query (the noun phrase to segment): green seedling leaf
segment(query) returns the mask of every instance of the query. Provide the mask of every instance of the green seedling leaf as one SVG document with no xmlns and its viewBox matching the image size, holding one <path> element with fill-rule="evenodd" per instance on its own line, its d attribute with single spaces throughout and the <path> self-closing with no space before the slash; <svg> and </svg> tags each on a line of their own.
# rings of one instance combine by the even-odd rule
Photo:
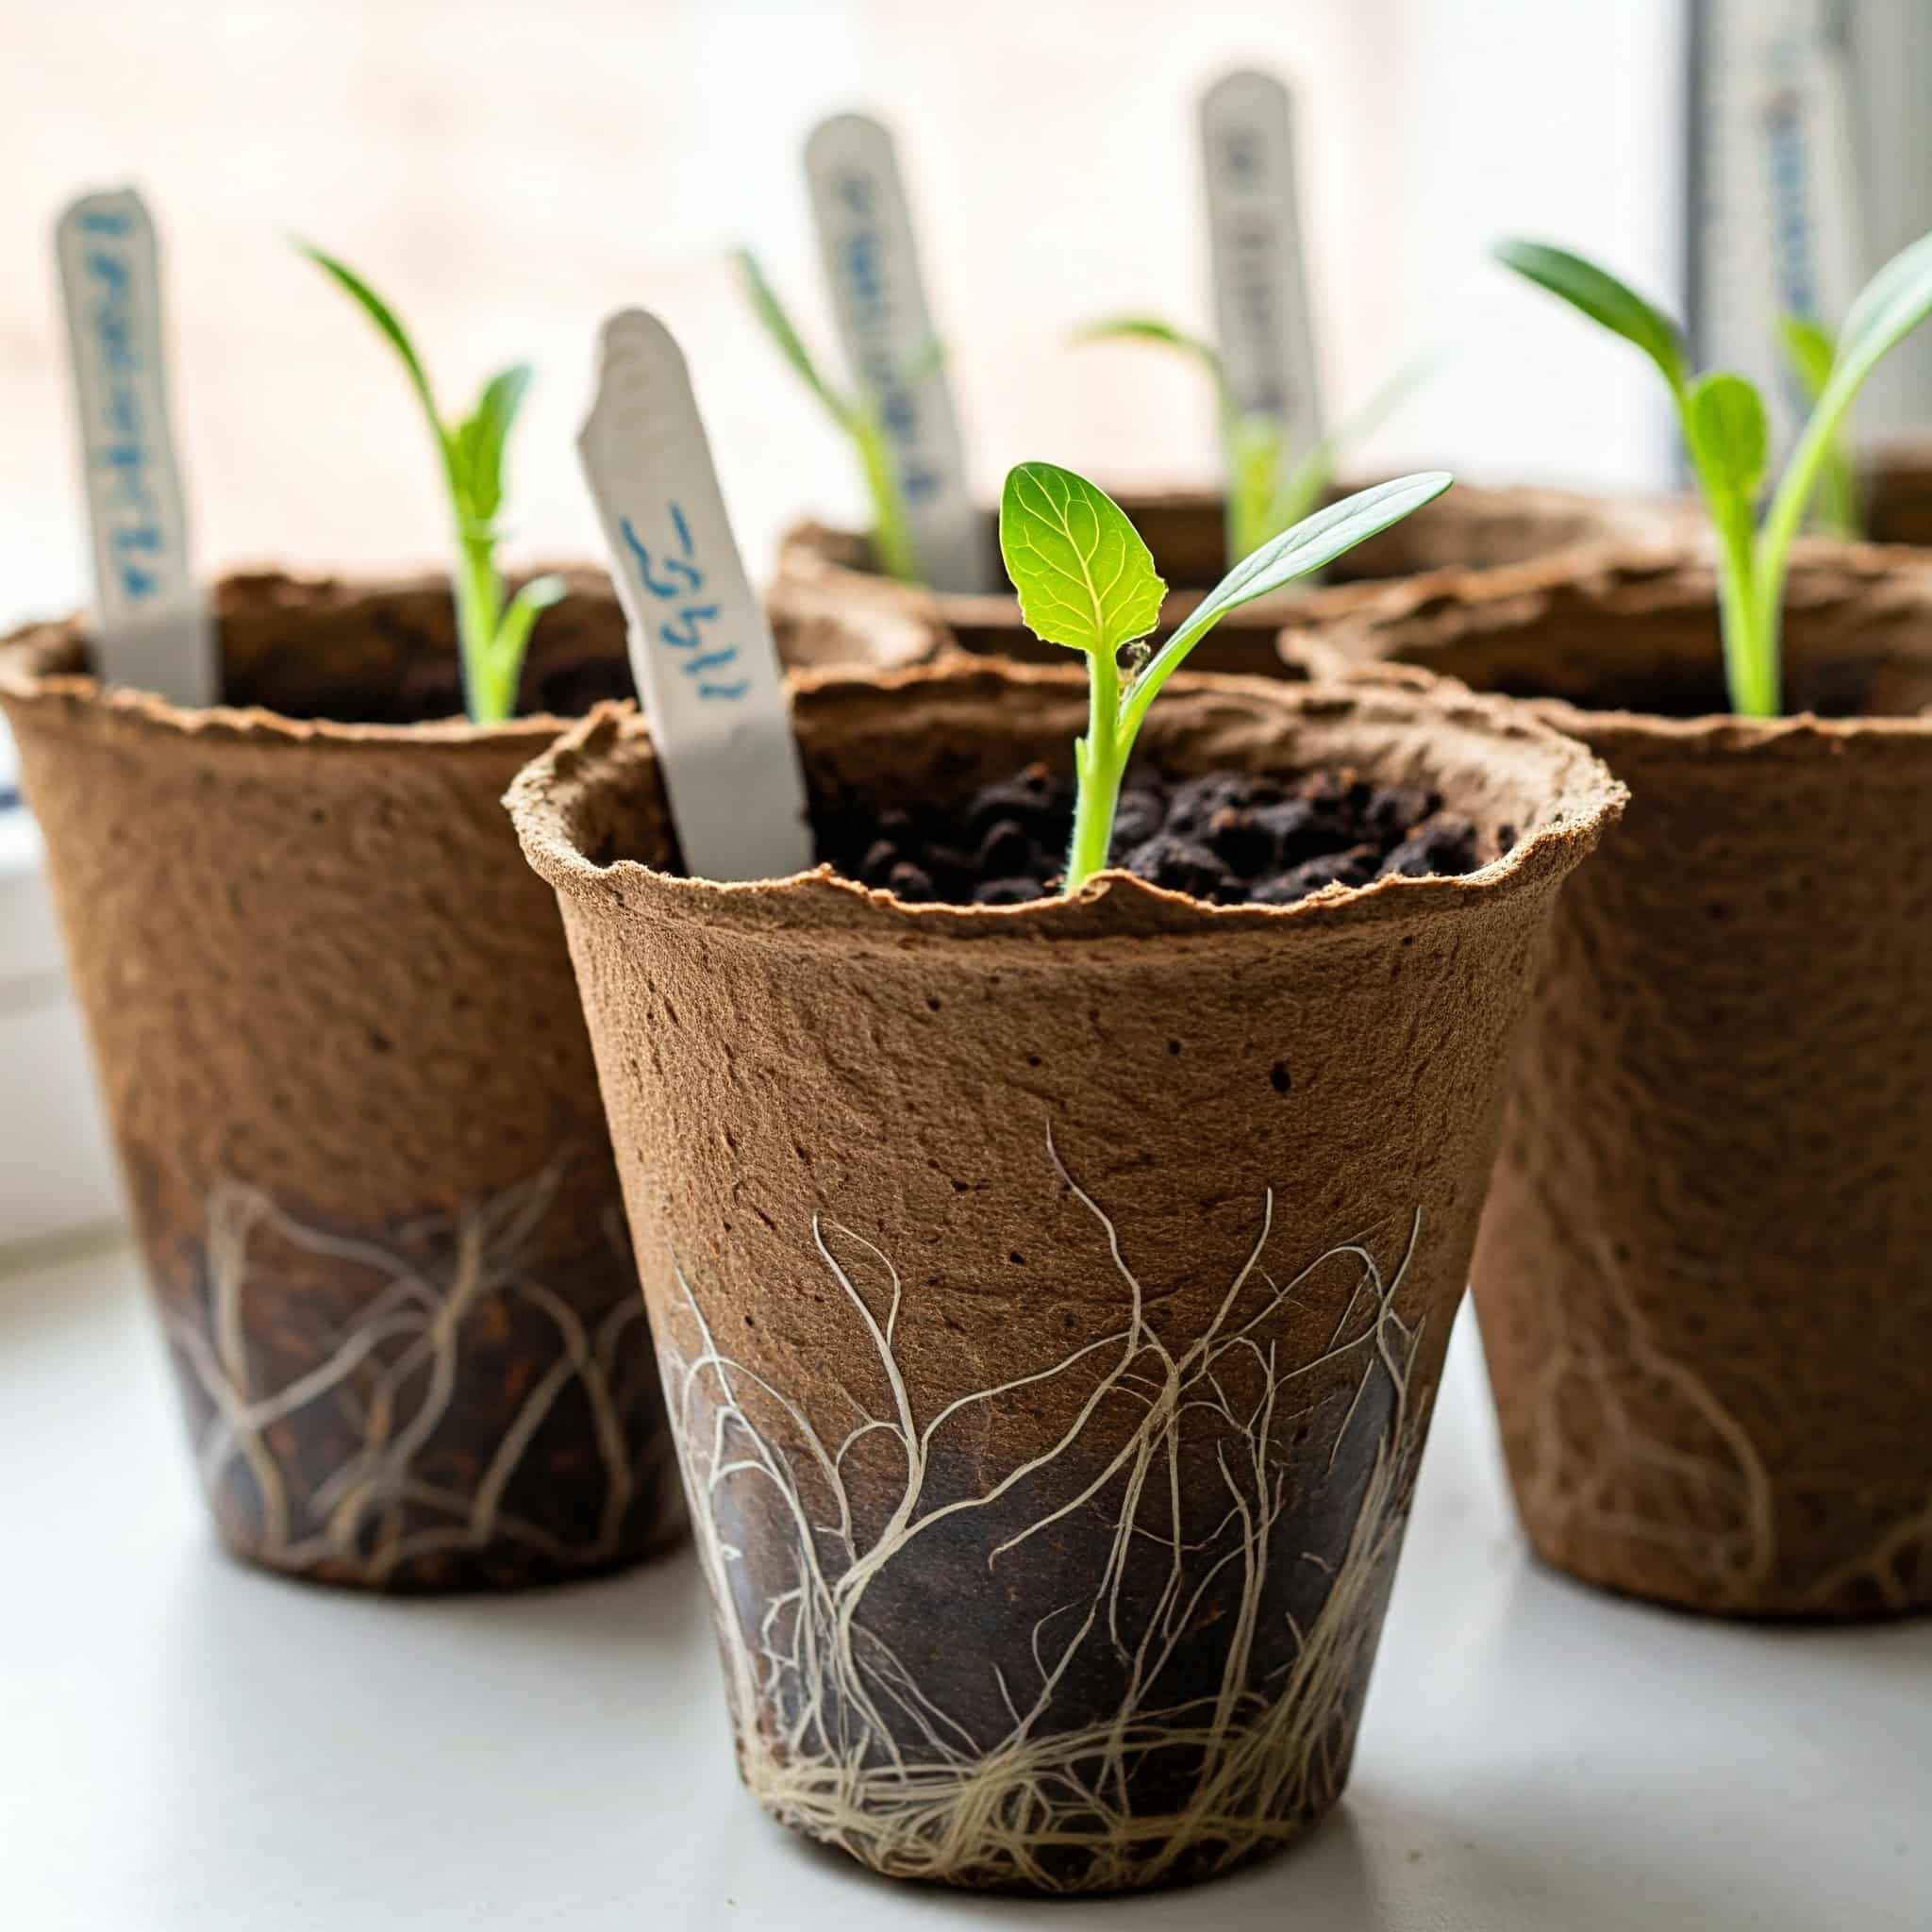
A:
<svg viewBox="0 0 1932 1932">
<path fill-rule="evenodd" d="M 1102 491 L 1073 473 L 1041 461 L 1010 470 L 1003 491 L 999 525 L 1002 558 L 1019 594 L 1023 619 L 1039 638 L 1114 661 L 1120 647 L 1149 633 L 1157 623 L 1166 586 L 1155 570 L 1149 550 L 1124 512 Z"/>
<path fill-rule="evenodd" d="M 1028 463 L 1009 472 L 1001 504 L 1001 547 L 1027 624 L 1042 640 L 1079 649 L 1087 655 L 1090 678 L 1089 731 L 1075 743 L 1076 806 L 1063 891 L 1072 894 L 1107 863 L 1122 778 L 1141 722 L 1155 695 L 1195 641 L 1227 612 L 1327 563 L 1442 491 L 1453 480 L 1443 472 L 1407 477 L 1357 493 L 1280 536 L 1237 566 L 1144 670 L 1122 681 L 1118 652 L 1154 627 L 1165 588 L 1142 541 L 1118 506 L 1086 479 L 1048 463 Z"/>
<path fill-rule="evenodd" d="M 1693 460 L 1711 493 L 1728 496 L 1749 509 L 1762 482 L 1769 456 L 1769 428 L 1764 406 L 1755 386 L 1739 375 L 1723 371 L 1700 377 L 1686 393 L 1683 423 Z"/>
<path fill-rule="evenodd" d="M 395 350 L 403 363 L 439 441 L 445 436 L 429 380 L 408 332 L 390 308 L 359 275 L 340 260 L 297 237 L 295 246 L 328 275 L 356 301 Z"/>
<path fill-rule="evenodd" d="M 1209 629 L 1232 610 L 1319 571 L 1363 541 L 1407 517 L 1446 491 L 1454 481 L 1450 473 L 1433 472 L 1403 476 L 1358 492 L 1312 515 L 1260 548 L 1230 571 L 1165 643 L 1137 683 L 1132 702 L 1143 712 L 1161 683 Z"/>
<path fill-rule="evenodd" d="M 753 312 L 796 374 L 842 428 L 849 426 L 854 412 L 852 404 L 826 382 L 753 252 L 741 249 L 734 256 Z"/>
<path fill-rule="evenodd" d="M 1828 382 L 1837 349 L 1829 331 L 1813 319 L 1788 313 L 1779 319 L 1779 335 L 1788 358 L 1810 402 L 1816 405 Z"/>
<path fill-rule="evenodd" d="M 1687 387 L 1681 331 L 1613 276 L 1583 258 L 1545 244 L 1517 241 L 1499 245 L 1497 258 L 1643 349 L 1667 377 L 1701 490 L 1719 537 L 1718 587 L 1729 698 L 1740 716 L 1775 716 L 1781 704 L 1780 631 L 1790 544 L 1814 496 L 1825 486 L 1827 524 L 1856 533 L 1855 490 L 1840 431 L 1864 382 L 1881 358 L 1932 311 L 1932 234 L 1907 246 L 1878 272 L 1855 302 L 1834 348 L 1828 333 L 1813 323 L 1787 316 L 1781 324 L 1784 344 L 1815 403 L 1760 523 L 1754 528 L 1755 503 L 1767 467 L 1768 437 L 1761 397 L 1742 376 L 1719 372 Z"/>
<path fill-rule="evenodd" d="M 873 508 L 873 543 L 878 565 L 891 576 L 906 582 L 918 582 L 920 575 L 912 549 L 909 527 L 884 427 L 873 408 L 839 391 L 825 379 L 753 253 L 740 249 L 734 256 L 753 311 L 782 356 L 852 443 Z M 943 347 L 934 340 L 908 380 L 922 379 L 943 361 Z"/>
<path fill-rule="evenodd" d="M 396 352 L 426 415 L 441 456 L 457 540 L 453 591 L 468 709 L 477 724 L 500 723 L 512 715 L 528 638 L 538 611 L 564 592 L 559 578 L 536 579 L 507 603 L 494 558 L 496 516 L 502 506 L 504 459 L 508 438 L 533 375 L 527 364 L 513 364 L 487 381 L 473 414 L 450 425 L 440 419 L 426 372 L 402 322 L 368 283 L 341 261 L 299 240 L 295 244 L 350 296 Z"/>
<path fill-rule="evenodd" d="M 459 481 L 471 518 L 479 525 L 490 525 L 501 507 L 503 492 L 503 460 L 507 440 L 534 374 L 528 364 L 516 364 L 497 374 L 486 383 L 473 415 L 456 429 L 454 441 Z"/>
<path fill-rule="evenodd" d="M 1220 352 L 1211 342 L 1180 329 L 1156 317 L 1128 316 L 1106 319 L 1078 330 L 1075 340 L 1081 343 L 1107 341 L 1142 341 L 1183 351 L 1208 365 L 1220 382 L 1223 367 Z"/>
<path fill-rule="evenodd" d="M 1613 275 L 1581 257 L 1553 245 L 1523 239 L 1509 239 L 1496 245 L 1493 255 L 1500 262 L 1641 349 L 1660 369 L 1674 392 L 1681 392 L 1687 380 L 1683 338 L 1675 325 Z"/>
</svg>

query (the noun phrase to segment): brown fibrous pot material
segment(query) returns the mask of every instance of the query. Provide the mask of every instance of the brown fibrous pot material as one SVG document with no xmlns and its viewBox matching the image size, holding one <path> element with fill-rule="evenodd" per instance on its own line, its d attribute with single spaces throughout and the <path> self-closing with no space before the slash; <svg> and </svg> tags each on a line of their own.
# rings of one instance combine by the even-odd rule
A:
<svg viewBox="0 0 1932 1932">
<path fill-rule="evenodd" d="M 774 1815 L 888 1874 L 991 1890 L 1117 1890 L 1201 1877 L 1289 1842 L 1340 1793 L 1493 1145 L 1507 1049 L 1557 887 L 1615 811 L 1620 792 L 1589 755 L 1494 700 L 1181 675 L 1152 709 L 1137 757 L 1169 774 L 1340 769 L 1434 789 L 1477 820 L 1517 828 L 1510 852 L 1468 875 L 1332 888 L 1288 908 L 1212 906 L 1109 872 L 1074 898 L 990 908 L 906 904 L 832 873 L 722 886 L 653 869 L 666 840 L 664 791 L 646 724 L 612 710 L 593 716 L 517 779 L 510 804 L 528 856 L 558 891 L 597 1055 L 699 1549 L 711 1590 L 742 1777 Z M 1081 676 L 954 658 L 933 670 L 798 682 L 793 717 L 813 795 L 958 797 L 1036 758 L 1064 771 L 1086 705 Z"/>
<path fill-rule="evenodd" d="M 391 1590 L 508 1587 L 605 1571 L 641 1558 L 678 1531 L 676 1482 L 588 1041 L 552 896 L 527 873 L 498 799 L 516 769 L 555 739 L 566 710 L 629 689 L 621 614 L 602 573 L 582 572 L 536 629 L 525 690 L 539 713 L 487 729 L 459 721 L 448 585 L 431 578 L 372 585 L 248 575 L 217 587 L 226 706 L 195 712 L 92 681 L 80 624 L 38 626 L 0 650 L 0 696 L 20 744 L 25 790 L 44 829 L 52 884 L 203 1486 L 224 1540 L 245 1558 L 319 1581 Z"/>
<path fill-rule="evenodd" d="M 1865 535 L 1876 542 L 1932 548 L 1932 437 L 1889 439 L 1875 446 L 1861 464 L 1859 477 Z"/>
<path fill-rule="evenodd" d="M 1545 980 L 1524 1041 L 1474 1278 L 1518 1506 L 1533 1546 L 1549 1561 L 1596 1583 L 1701 1611 L 1816 1617 L 1898 1613 L 1932 1604 L 1932 566 L 1899 550 L 1811 543 L 1799 547 L 1785 608 L 1786 717 L 1757 722 L 1725 715 L 1712 572 L 1702 560 L 1625 559 L 1397 591 L 1314 651 L 1419 665 L 1483 690 L 1549 693 L 1539 713 L 1596 749 L 1632 792 L 1625 825 L 1563 895 Z"/>
<path fill-rule="evenodd" d="M 1608 547 L 1680 542 L 1688 514 L 1682 503 L 1537 489 L 1491 489 L 1460 482 L 1435 502 L 1361 545 L 1331 569 L 1323 584 L 1299 587 L 1232 611 L 1194 649 L 1189 663 L 1196 671 L 1280 676 L 1274 636 L 1289 621 L 1316 625 L 1346 613 L 1392 579 L 1449 567 L 1489 568 Z M 782 542 L 771 596 L 774 613 L 797 619 L 841 611 L 863 610 L 870 624 L 891 620 L 891 658 L 877 651 L 868 660 L 886 668 L 952 648 L 1053 665 L 1065 663 L 1064 649 L 1040 641 L 1022 624 L 999 560 L 995 518 L 987 517 L 987 591 L 944 594 L 880 575 L 866 536 L 808 522 L 793 528 Z M 1176 626 L 1227 569 L 1224 501 L 1206 491 L 1124 491 L 1116 498 L 1144 538 L 1170 589 L 1157 636 Z M 899 656 L 906 639 L 922 638 L 923 649 Z M 1367 485 L 1345 482 L 1332 493 L 1339 497 Z"/>
</svg>

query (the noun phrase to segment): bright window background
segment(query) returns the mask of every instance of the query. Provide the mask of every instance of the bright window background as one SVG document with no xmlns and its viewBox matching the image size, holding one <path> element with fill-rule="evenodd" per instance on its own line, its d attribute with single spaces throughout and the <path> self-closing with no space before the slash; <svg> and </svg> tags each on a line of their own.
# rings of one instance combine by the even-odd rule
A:
<svg viewBox="0 0 1932 1932">
<path fill-rule="evenodd" d="M 1235 63 L 1272 65 L 1298 87 L 1307 214 L 1330 404 L 1344 409 L 1419 349 L 1447 351 L 1445 366 L 1364 453 L 1367 462 L 1444 462 L 1474 477 L 1659 485 L 1671 461 L 1654 378 L 1631 355 L 1483 264 L 1484 242 L 1508 227 L 1565 236 L 1667 294 L 1678 281 L 1679 9 L 1674 0 L 976 0 L 942 8 L 912 0 L 554 0 L 512 7 L 485 0 L 108 0 L 65 8 L 0 1 L 0 623 L 83 600 L 87 568 L 48 237 L 58 206 L 82 188 L 137 181 L 163 225 L 177 422 L 204 558 L 354 568 L 440 559 L 444 527 L 429 450 L 398 373 L 363 321 L 281 239 L 296 229 L 343 254 L 397 303 L 452 397 L 503 360 L 533 358 L 541 378 L 511 454 L 512 515 L 523 550 L 587 553 L 593 538 L 571 448 L 598 318 L 625 301 L 658 308 L 684 340 L 747 554 L 761 570 L 782 524 L 804 510 L 856 516 L 860 500 L 841 450 L 742 312 L 724 251 L 750 241 L 821 343 L 830 339 L 801 186 L 800 143 L 816 118 L 850 106 L 881 113 L 898 133 L 979 483 L 990 492 L 1009 461 L 1042 455 L 1122 482 L 1207 478 L 1213 464 L 1208 404 L 1196 376 L 1148 350 L 1067 347 L 1077 323 L 1124 308 L 1208 320 L 1192 110 L 1201 86 Z"/>
</svg>

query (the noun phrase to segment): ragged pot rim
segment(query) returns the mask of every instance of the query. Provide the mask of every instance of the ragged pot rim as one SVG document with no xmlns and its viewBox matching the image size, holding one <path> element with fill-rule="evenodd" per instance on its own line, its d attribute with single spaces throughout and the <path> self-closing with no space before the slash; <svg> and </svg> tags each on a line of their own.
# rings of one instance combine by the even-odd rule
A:
<svg viewBox="0 0 1932 1932">
<path fill-rule="evenodd" d="M 29 624 L 0 639 L 0 697 L 72 727 L 181 736 L 206 743 L 301 746 L 334 752 L 427 745 L 498 750 L 507 745 L 537 749 L 553 740 L 573 719 L 544 711 L 485 725 L 459 714 L 407 723 L 367 723 L 296 716 L 260 705 L 220 703 L 207 707 L 183 707 L 155 692 L 106 685 L 89 670 L 90 625 L 83 613 Z M 408 597 L 448 595 L 448 576 L 427 570 L 362 578 L 261 568 L 226 572 L 212 584 L 216 625 L 245 609 L 261 621 L 354 617 Z M 568 564 L 518 570 L 516 576 L 550 574 L 563 577 L 569 600 L 608 602 L 617 623 L 615 592 L 606 573 L 593 565 Z"/>
<path fill-rule="evenodd" d="M 1596 655 L 1572 681 L 1576 695 L 1524 688 L 1533 675 L 1557 682 L 1577 662 L 1532 646 L 1576 611 L 1637 636 L 1647 615 L 1710 619 L 1708 644 L 1678 641 L 1666 658 L 1715 682 L 1723 679 L 1714 565 L 1707 545 L 1616 550 L 1478 572 L 1441 570 L 1389 586 L 1333 625 L 1284 627 L 1277 643 L 1285 664 L 1299 675 L 1358 678 L 1365 673 L 1398 685 L 1422 675 L 1482 693 L 1494 688 L 1469 657 L 1490 651 L 1536 668 L 1509 680 L 1508 694 L 1556 729 L 1613 757 L 1617 746 L 1641 743 L 1707 755 L 1807 759 L 1841 756 L 1851 747 L 1914 758 L 1932 751 L 1932 555 L 1906 546 L 1807 539 L 1793 546 L 1783 638 L 1786 665 L 1908 673 L 1924 684 L 1925 707 L 1915 710 L 1840 713 L 1800 710 L 1763 720 L 1717 709 L 1682 714 L 1578 702 L 1588 688 L 1613 674 Z M 1836 612 L 1850 620 L 1818 634 L 1812 629 Z M 1629 609 L 1608 612 L 1622 599 Z"/>
<path fill-rule="evenodd" d="M 625 704 L 600 706 L 519 773 L 506 798 L 526 858 L 559 891 L 592 907 L 641 906 L 744 933 L 792 940 L 817 932 L 915 945 L 930 939 L 1101 940 L 1153 935 L 1329 928 L 1451 913 L 1555 884 L 1587 855 L 1622 810 L 1626 791 L 1588 748 L 1537 721 L 1524 707 L 1441 682 L 1425 689 L 1289 684 L 1267 679 L 1185 674 L 1174 677 L 1149 714 L 1136 761 L 1158 763 L 1158 752 L 1195 742 L 1247 750 L 1246 769 L 1285 771 L 1345 765 L 1391 781 L 1430 776 L 1424 754 L 1461 745 L 1473 776 L 1450 803 L 1470 811 L 1472 787 L 1541 799 L 1508 822 L 1520 828 L 1510 850 L 1467 875 L 1383 878 L 1362 887 L 1331 886 L 1291 906 L 1217 906 L 1108 869 L 1073 898 L 958 908 L 902 900 L 840 875 L 826 864 L 784 878 L 730 883 L 676 875 L 629 857 L 594 858 L 587 848 L 588 819 L 601 808 L 638 811 L 668 849 L 668 815 L 647 722 Z M 795 674 L 787 681 L 808 773 L 831 748 L 868 730 L 884 741 L 927 746 L 957 741 L 962 724 L 1008 772 L 1072 738 L 1084 720 L 1088 680 L 1083 672 L 956 658 L 901 672 Z M 920 727 L 936 713 L 955 728 L 952 741 Z"/>
</svg>

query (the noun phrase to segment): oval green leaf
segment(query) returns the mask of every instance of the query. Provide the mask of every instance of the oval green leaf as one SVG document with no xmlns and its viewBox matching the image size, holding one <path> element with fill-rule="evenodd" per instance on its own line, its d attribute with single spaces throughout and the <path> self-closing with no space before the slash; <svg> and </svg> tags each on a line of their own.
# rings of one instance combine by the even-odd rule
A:
<svg viewBox="0 0 1932 1932">
<path fill-rule="evenodd" d="M 1124 644 L 1147 634 L 1156 626 L 1166 589 L 1144 541 L 1120 508 L 1102 491 L 1075 474 L 1044 462 L 1030 462 L 1009 471 L 1002 494 L 999 533 L 1003 561 L 1019 595 L 1023 620 L 1041 640 L 1110 658 Z"/>
<path fill-rule="evenodd" d="M 1756 388 L 1740 375 L 1719 371 L 1700 378 L 1686 395 L 1684 425 L 1691 457 L 1707 489 L 1747 507 L 1757 496 L 1769 458 L 1769 426 L 1763 404 Z"/>
<path fill-rule="evenodd" d="M 1659 367 L 1674 391 L 1681 391 L 1685 381 L 1685 350 L 1676 325 L 1615 275 L 1578 255 L 1549 244 L 1512 237 L 1497 244 L 1492 253 L 1500 262 L 1641 349 Z"/>
</svg>

